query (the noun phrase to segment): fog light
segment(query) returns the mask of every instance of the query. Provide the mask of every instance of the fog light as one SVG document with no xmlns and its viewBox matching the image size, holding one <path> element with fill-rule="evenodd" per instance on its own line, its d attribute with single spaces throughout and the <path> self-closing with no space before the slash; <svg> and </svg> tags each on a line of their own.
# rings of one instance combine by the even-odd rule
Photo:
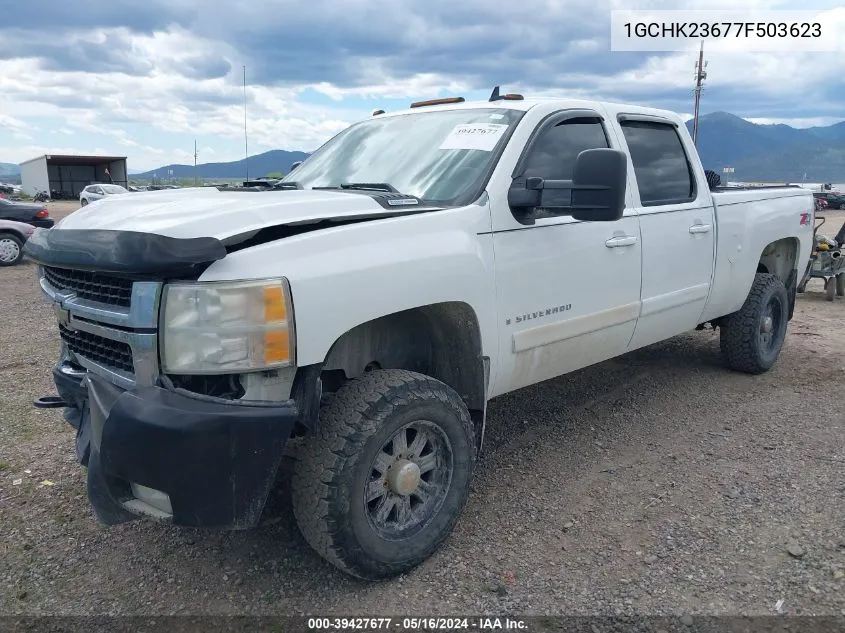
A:
<svg viewBox="0 0 845 633">
<path fill-rule="evenodd" d="M 134 497 L 140 501 L 165 514 L 172 515 L 172 507 L 169 495 L 165 493 L 136 483 L 130 482 L 130 488 Z"/>
</svg>

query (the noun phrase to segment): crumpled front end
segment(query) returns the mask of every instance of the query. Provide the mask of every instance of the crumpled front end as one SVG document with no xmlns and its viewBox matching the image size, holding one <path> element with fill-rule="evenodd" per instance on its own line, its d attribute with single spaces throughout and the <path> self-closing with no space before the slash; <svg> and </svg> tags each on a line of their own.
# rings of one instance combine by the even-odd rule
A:
<svg viewBox="0 0 845 633">
<path fill-rule="evenodd" d="M 88 497 L 99 520 L 110 525 L 145 516 L 186 526 L 242 529 L 256 525 L 276 476 L 282 453 L 297 424 L 311 425 L 319 398 L 317 379 L 296 380 L 310 371 L 258 372 L 245 390 L 243 376 L 167 376 L 160 365 L 159 311 L 165 279 L 195 279 L 209 262 L 219 258 L 221 250 L 211 241 L 180 245 L 181 241 L 149 234 L 137 241 L 123 233 L 108 241 L 102 232 L 87 242 L 82 231 L 55 231 L 64 235 L 38 235 L 30 254 L 39 264 L 39 284 L 55 310 L 62 345 L 60 357 L 52 372 L 59 398 L 41 400 L 41 406 L 63 406 L 65 420 L 76 428 L 77 461 L 87 466 Z M 255 383 L 267 379 L 278 389 L 255 389 Z M 150 260 L 144 252 L 158 255 Z"/>
</svg>

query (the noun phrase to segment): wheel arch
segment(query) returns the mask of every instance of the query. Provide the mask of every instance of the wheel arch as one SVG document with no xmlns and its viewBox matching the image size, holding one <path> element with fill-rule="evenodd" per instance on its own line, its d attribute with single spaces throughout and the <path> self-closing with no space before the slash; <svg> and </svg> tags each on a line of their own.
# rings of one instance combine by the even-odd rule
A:
<svg viewBox="0 0 845 633">
<path fill-rule="evenodd" d="M 798 239 L 794 237 L 787 237 L 771 242 L 764 247 L 760 255 L 758 262 L 757 272 L 773 274 L 786 284 L 790 275 L 795 268 L 800 245 Z"/>
<path fill-rule="evenodd" d="M 471 306 L 463 302 L 454 301 L 421 306 L 386 315 L 358 325 L 341 335 L 331 346 L 322 365 L 321 374 L 323 389 L 329 393 L 337 390 L 345 381 L 359 376 L 371 369 L 405 369 L 427 375 L 440 381 L 454 389 L 466 404 L 476 426 L 476 439 L 480 444 L 489 375 L 489 359 L 483 353 L 481 331 L 478 318 Z"/>
<path fill-rule="evenodd" d="M 764 247 L 760 255 L 756 272 L 772 274 L 782 281 L 786 288 L 789 299 L 789 320 L 793 318 L 796 299 L 798 278 L 797 261 L 800 245 L 799 240 L 793 236 L 772 241 Z"/>
<path fill-rule="evenodd" d="M 0 236 L 5 235 L 10 235 L 15 237 L 23 243 L 25 243 L 27 239 L 26 237 L 12 229 L 4 228 L 0 230 Z"/>
</svg>

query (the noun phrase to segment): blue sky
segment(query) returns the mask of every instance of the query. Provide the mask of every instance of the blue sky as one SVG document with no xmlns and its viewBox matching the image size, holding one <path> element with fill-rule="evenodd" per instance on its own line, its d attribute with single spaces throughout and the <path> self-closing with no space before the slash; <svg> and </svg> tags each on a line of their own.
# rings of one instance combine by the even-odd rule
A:
<svg viewBox="0 0 845 633">
<path fill-rule="evenodd" d="M 350 123 L 368 116 L 374 108 L 401 109 L 413 100 L 456 94 L 485 99 L 494 85 L 529 95 L 569 96 L 635 102 L 691 113 L 694 54 L 682 53 L 610 52 L 610 9 L 615 8 L 667 9 L 734 8 L 729 0 L 674 2 L 647 0 L 634 5 L 618 0 L 523 0 L 513 3 L 437 0 L 323 0 L 308 4 L 283 0 L 231 0 L 217 8 L 194 0 L 85 0 L 81 2 L 30 0 L 18 4 L 0 20 L 0 162 L 19 162 L 43 153 L 114 153 L 128 156 L 130 169 L 149 169 L 173 162 L 190 163 L 196 138 L 201 162 L 236 160 L 244 155 L 242 67 L 247 66 L 247 105 L 250 155 L 271 149 L 312 150 Z M 758 122 L 784 122 L 801 127 L 830 124 L 845 119 L 845 43 L 837 52 L 710 54 L 702 112 L 726 110 Z M 833 10 L 841 1 L 821 0 L 808 7 L 804 3 L 749 0 L 742 8 Z M 842 31 L 839 41 L 845 42 L 845 9 L 825 14 Z"/>
</svg>

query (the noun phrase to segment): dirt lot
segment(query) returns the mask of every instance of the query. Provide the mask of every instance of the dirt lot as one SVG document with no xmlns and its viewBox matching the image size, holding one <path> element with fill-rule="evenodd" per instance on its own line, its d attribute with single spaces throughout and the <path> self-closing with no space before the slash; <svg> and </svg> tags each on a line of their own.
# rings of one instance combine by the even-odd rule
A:
<svg viewBox="0 0 845 633">
<path fill-rule="evenodd" d="M 827 303 L 817 280 L 800 299 L 781 359 L 771 372 L 758 378 L 731 373 L 720 367 L 717 333 L 695 332 L 492 402 L 485 455 L 467 509 L 453 536 L 431 560 L 404 578 L 380 584 L 360 583 L 344 576 L 310 552 L 294 525 L 287 501 L 286 472 L 258 530 L 242 533 L 210 533 L 139 522 L 108 529 L 98 526 L 86 505 L 83 471 L 74 461 L 72 430 L 55 411 L 34 410 L 31 399 L 52 392 L 49 370 L 60 345 L 55 322 L 36 290 L 31 263 L 0 271 L 0 525 L 3 547 L 0 570 L 0 612 L 23 614 L 253 614 L 422 615 L 483 613 L 616 614 L 773 614 L 780 600 L 782 614 L 845 614 L 845 300 Z M 842 223 L 829 212 L 829 227 Z"/>
</svg>

